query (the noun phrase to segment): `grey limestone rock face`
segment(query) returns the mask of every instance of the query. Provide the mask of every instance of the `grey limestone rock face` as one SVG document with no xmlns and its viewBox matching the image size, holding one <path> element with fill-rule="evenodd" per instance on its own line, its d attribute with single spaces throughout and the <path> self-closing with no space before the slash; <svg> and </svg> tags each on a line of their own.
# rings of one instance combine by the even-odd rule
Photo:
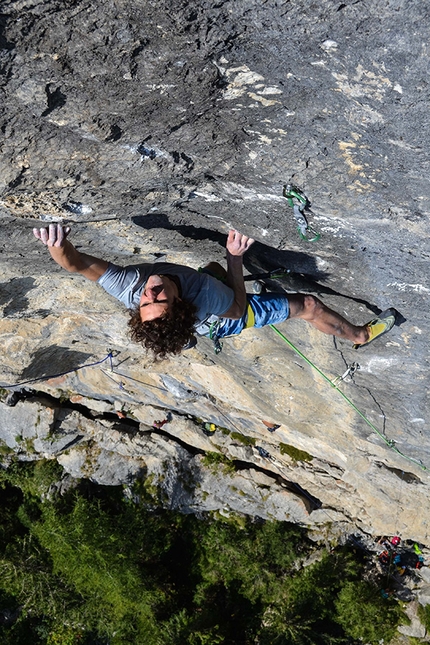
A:
<svg viewBox="0 0 430 645">
<path fill-rule="evenodd" d="M 421 623 L 418 617 L 417 612 L 418 602 L 413 602 L 407 605 L 406 613 L 410 620 L 410 625 L 401 625 L 397 628 L 400 633 L 413 638 L 420 639 L 425 639 L 428 643 L 428 635 L 425 627 Z"/>
<path fill-rule="evenodd" d="M 19 382 L 34 395 L 12 406 L 0 405 L 0 438 L 20 458 L 56 457 L 74 477 L 88 476 L 108 486 L 151 475 L 164 490 L 164 502 L 188 512 L 208 507 L 292 520 L 311 526 L 344 524 L 375 535 L 396 533 L 429 545 L 429 308 L 429 234 L 428 5 L 418 0 L 379 0 L 371 3 L 256 0 L 188 3 L 177 0 L 107 3 L 4 0 L 0 20 L 1 115 L 0 164 L 0 366 L 0 385 L 8 391 Z M 226 342 L 218 357 L 205 339 L 179 358 L 155 364 L 127 337 L 125 309 L 97 286 L 56 267 L 30 230 L 53 219 L 70 222 L 72 240 L 81 250 L 124 265 L 162 259 L 198 267 L 210 260 L 223 261 L 226 232 L 232 225 L 258 240 L 244 259 L 247 273 L 284 266 L 291 272 L 273 287 L 312 293 L 359 325 L 391 305 L 399 311 L 398 325 L 387 335 L 357 352 L 297 320 L 284 323 L 281 331 L 332 380 L 357 361 L 361 369 L 338 386 L 372 425 L 270 329 L 250 330 Z M 313 203 L 309 221 L 322 236 L 315 243 L 301 240 L 282 188 L 288 181 L 299 186 Z M 235 475 L 216 474 L 201 462 L 205 453 L 219 453 L 234 462 Z M 202 422 L 216 425 L 211 437 L 202 431 Z M 159 430 L 152 426 L 169 415 L 172 419 Z M 114 360 L 78 369 L 105 359 L 111 348 Z M 281 426 L 271 434 L 263 421 Z"/>
</svg>

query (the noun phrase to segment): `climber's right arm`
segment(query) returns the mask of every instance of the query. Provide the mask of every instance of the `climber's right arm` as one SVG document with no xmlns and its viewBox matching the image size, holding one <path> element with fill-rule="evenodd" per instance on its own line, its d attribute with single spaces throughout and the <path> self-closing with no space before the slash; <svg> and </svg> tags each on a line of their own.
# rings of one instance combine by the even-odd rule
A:
<svg viewBox="0 0 430 645">
<path fill-rule="evenodd" d="M 67 236 L 70 232 L 70 228 L 59 224 L 50 224 L 49 227 L 39 228 L 34 228 L 33 232 L 36 238 L 40 240 L 47 247 L 54 261 L 67 271 L 79 273 L 88 279 L 96 281 L 104 274 L 108 267 L 108 262 L 80 252 L 67 240 Z"/>
</svg>

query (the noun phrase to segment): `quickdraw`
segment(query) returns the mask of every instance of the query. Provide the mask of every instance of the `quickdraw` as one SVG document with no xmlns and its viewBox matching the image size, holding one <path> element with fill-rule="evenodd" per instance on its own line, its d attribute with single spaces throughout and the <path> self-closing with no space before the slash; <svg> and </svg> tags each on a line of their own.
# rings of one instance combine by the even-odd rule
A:
<svg viewBox="0 0 430 645">
<path fill-rule="evenodd" d="M 400 450 L 396 445 L 396 441 L 385 436 L 385 434 L 378 430 L 374 424 L 369 420 L 332 380 L 297 348 L 283 333 L 279 331 L 275 325 L 269 324 L 270 328 L 299 356 L 311 367 L 326 381 L 337 390 L 337 391 L 348 404 L 365 422 L 378 436 L 387 446 L 399 455 L 411 462 L 416 464 L 424 471 L 429 471 L 429 468 L 423 464 L 421 460 L 407 455 Z M 349 367 L 346 373 L 350 372 Z"/>
<path fill-rule="evenodd" d="M 283 191 L 283 196 L 287 199 L 289 204 L 293 209 L 293 213 L 297 223 L 300 237 L 304 240 L 310 242 L 314 242 L 320 239 L 321 234 L 317 232 L 311 227 L 309 225 L 304 213 L 305 210 L 310 212 L 310 203 L 308 199 L 300 189 L 293 185 L 289 184 L 284 186 Z"/>
<path fill-rule="evenodd" d="M 340 376 L 335 377 L 331 382 L 333 386 L 336 386 L 348 376 L 353 377 L 356 372 L 360 369 L 360 365 L 356 362 L 355 362 L 348 366 L 348 367 L 346 371 Z"/>
</svg>

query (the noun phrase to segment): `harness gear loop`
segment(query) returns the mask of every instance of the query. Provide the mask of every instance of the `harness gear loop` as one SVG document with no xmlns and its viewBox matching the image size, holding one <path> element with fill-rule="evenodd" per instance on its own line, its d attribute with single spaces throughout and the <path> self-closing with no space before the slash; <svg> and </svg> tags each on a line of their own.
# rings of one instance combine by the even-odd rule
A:
<svg viewBox="0 0 430 645">
<path fill-rule="evenodd" d="M 219 354 L 222 351 L 223 345 L 218 336 L 218 332 L 220 325 L 220 320 L 216 320 L 210 324 L 209 333 L 209 337 L 213 342 L 214 350 L 215 354 Z M 244 328 L 245 329 L 255 326 L 255 315 L 253 310 L 250 304 L 248 302 L 247 309 L 247 315 L 246 322 Z"/>
<path fill-rule="evenodd" d="M 317 232 L 311 227 L 309 225 L 304 213 L 305 209 L 310 213 L 310 202 L 304 193 L 297 187 L 288 183 L 283 189 L 283 196 L 287 199 L 289 204 L 293 209 L 293 214 L 296 220 L 300 237 L 304 240 L 310 242 L 314 242 L 320 239 L 321 234 Z"/>
<path fill-rule="evenodd" d="M 209 337 L 213 342 L 214 348 L 214 352 L 215 354 L 219 354 L 222 350 L 223 345 L 222 343 L 219 339 L 217 334 L 220 325 L 220 321 L 216 320 L 215 322 L 211 323 L 209 331 Z"/>
</svg>

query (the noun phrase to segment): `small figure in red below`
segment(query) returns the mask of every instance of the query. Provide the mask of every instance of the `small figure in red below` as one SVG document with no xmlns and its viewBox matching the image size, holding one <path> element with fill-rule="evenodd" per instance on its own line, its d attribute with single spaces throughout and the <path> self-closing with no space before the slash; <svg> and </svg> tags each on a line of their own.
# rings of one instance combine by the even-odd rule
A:
<svg viewBox="0 0 430 645">
<path fill-rule="evenodd" d="M 157 421 L 155 420 L 152 427 L 155 429 L 161 429 L 165 424 L 169 422 L 169 419 L 163 419 L 165 420 Z"/>
<path fill-rule="evenodd" d="M 383 551 L 378 557 L 381 564 L 386 565 L 388 565 L 390 561 L 390 556 L 388 552 L 389 551 Z"/>
</svg>

